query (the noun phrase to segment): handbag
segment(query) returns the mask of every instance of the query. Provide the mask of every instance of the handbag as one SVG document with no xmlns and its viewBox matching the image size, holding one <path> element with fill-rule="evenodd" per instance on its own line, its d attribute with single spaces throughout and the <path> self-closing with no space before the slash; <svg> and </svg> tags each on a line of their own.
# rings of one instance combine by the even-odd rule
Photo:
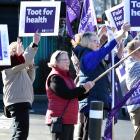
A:
<svg viewBox="0 0 140 140">
<path fill-rule="evenodd" d="M 61 133 L 62 131 L 62 124 L 63 126 L 62 121 L 62 117 L 53 117 L 52 120 L 51 129 L 51 133 Z"/>
<path fill-rule="evenodd" d="M 63 124 L 62 119 L 66 110 L 67 106 L 68 108 L 69 101 L 68 101 L 64 109 L 64 111 L 63 111 L 61 116 L 59 117 L 52 117 L 52 120 L 50 128 L 51 133 L 61 133 L 62 132 L 62 128 Z"/>
</svg>

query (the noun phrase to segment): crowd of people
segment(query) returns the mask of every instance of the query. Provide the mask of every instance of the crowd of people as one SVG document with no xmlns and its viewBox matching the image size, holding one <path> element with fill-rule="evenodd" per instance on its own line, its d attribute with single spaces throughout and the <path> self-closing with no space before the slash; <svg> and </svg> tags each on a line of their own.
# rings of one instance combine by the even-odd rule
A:
<svg viewBox="0 0 140 140">
<path fill-rule="evenodd" d="M 69 68 L 70 64 L 70 59 L 67 51 L 62 50 L 58 50 L 53 53 L 50 58 L 50 62 L 48 63 L 48 67 L 52 69 L 46 80 L 46 93 L 48 100 L 48 107 L 46 112 L 45 123 L 51 130 L 53 122 L 58 117 L 62 119 L 62 132 L 51 132 L 52 140 L 73 140 L 74 131 L 74 127 L 79 121 L 79 131 L 77 140 L 88 140 L 88 131 L 89 119 L 90 101 L 102 101 L 104 104 L 104 111 L 109 112 L 111 109 L 112 100 L 111 97 L 111 82 L 107 74 L 95 83 L 94 84 L 93 80 L 104 72 L 110 66 L 108 66 L 111 60 L 111 52 L 118 44 L 117 51 L 115 58 L 115 62 L 117 62 L 122 58 L 123 54 L 123 47 L 126 46 L 128 54 L 129 54 L 135 49 L 140 46 L 140 41 L 129 39 L 130 43 L 122 42 L 126 34 L 130 29 L 130 25 L 126 23 L 122 25 L 121 31 L 117 32 L 112 40 L 108 40 L 106 29 L 100 33 L 87 32 L 78 34 L 75 35 L 75 39 L 71 41 L 73 47 L 72 50 L 72 55 L 71 59 L 73 63 L 74 67 L 76 71 L 76 80 L 72 79 Z M 2 73 L 3 84 L 4 84 L 3 90 L 4 94 L 3 99 L 6 117 L 12 117 L 14 121 L 12 140 L 27 140 L 29 132 L 29 110 L 31 109 L 34 97 L 33 94 L 33 87 L 32 85 L 35 78 L 35 74 L 34 57 L 37 51 L 40 39 L 40 35 L 37 31 L 33 37 L 33 42 L 24 50 L 20 38 L 17 39 L 17 41 L 13 42 L 9 45 L 10 49 L 11 66 L 4 66 L 0 68 Z M 139 80 L 140 50 L 131 55 L 125 62 L 126 74 L 126 84 L 129 91 Z M 140 136 L 140 114 L 140 105 L 139 104 L 128 106 L 128 111 L 130 115 L 130 118 L 134 126 L 135 132 L 134 140 L 138 140 Z"/>
</svg>

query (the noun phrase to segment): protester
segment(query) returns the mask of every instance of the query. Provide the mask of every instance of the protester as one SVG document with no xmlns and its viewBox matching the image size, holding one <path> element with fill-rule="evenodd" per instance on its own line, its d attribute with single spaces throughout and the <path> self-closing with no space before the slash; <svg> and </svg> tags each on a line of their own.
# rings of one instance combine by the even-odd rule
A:
<svg viewBox="0 0 140 140">
<path fill-rule="evenodd" d="M 4 105 L 6 109 L 7 112 L 9 112 L 9 116 L 7 117 L 12 117 L 14 121 L 14 129 L 12 137 L 12 140 L 27 140 L 28 135 L 29 131 L 29 109 L 31 109 L 32 103 L 34 98 L 33 93 L 33 89 L 32 84 L 34 80 L 35 76 L 35 69 L 33 65 L 33 60 L 36 53 L 37 52 L 38 44 L 40 40 L 40 34 L 36 33 L 35 33 L 33 38 L 33 42 L 31 43 L 29 47 L 27 47 L 25 51 L 24 51 L 22 47 L 22 43 L 19 38 L 18 38 L 17 42 L 13 42 L 9 45 L 10 49 L 11 61 L 11 66 L 9 66 L 1 67 L 2 71 L 3 85 L 4 83 L 3 92 L 4 94 L 3 99 Z"/>
<path fill-rule="evenodd" d="M 80 69 L 80 64 L 78 59 L 74 52 L 72 50 L 72 54 L 71 58 L 74 68 L 76 72 L 76 77 L 74 81 L 76 85 L 79 80 L 78 74 Z M 78 34 L 77 34 L 73 37 L 75 38 L 71 40 L 71 43 L 73 47 L 74 48 L 79 45 L 79 42 L 80 44 L 82 34 L 80 33 Z"/>
<path fill-rule="evenodd" d="M 100 42 L 100 47 L 104 45 L 108 42 L 107 31 L 106 27 L 104 26 L 102 26 L 99 31 L 98 34 Z M 78 127 L 78 138 L 79 140 L 82 136 L 83 134 L 84 120 L 83 122 L 84 118 L 84 115 L 81 113 L 79 113 L 78 116 L 78 125 L 75 127 Z M 72 59 L 73 64 L 76 71 L 76 74 L 75 83 L 78 83 L 79 76 L 78 74 L 80 70 L 80 63 L 76 55 L 72 52 L 72 54 L 73 54 L 71 59 Z M 102 68 L 102 72 L 101 73 L 105 71 L 108 68 L 111 61 L 111 53 L 109 54 L 107 54 L 102 60 L 100 64 L 99 64 L 101 67 Z M 81 41 L 82 34 L 76 34 L 74 40 L 73 38 L 71 42 L 73 47 L 74 48 L 79 45 L 80 45 L 80 41 Z M 108 92 L 109 93 L 111 93 L 111 82 L 110 84 L 111 80 L 110 75 L 105 75 L 106 79 L 105 77 L 106 81 L 100 81 L 104 83 L 101 84 L 104 85 L 106 87 L 108 87 Z M 117 52 L 114 59 L 115 59 L 115 62 L 119 61 L 122 56 L 123 48 L 123 46 L 119 45 L 117 48 L 118 51 Z M 116 89 L 115 87 L 115 92 L 116 94 L 120 95 L 121 92 L 118 83 L 117 84 L 117 88 L 115 85 Z M 110 101 L 110 107 L 111 105 L 111 98 L 108 94 L 108 101 Z M 106 109 L 105 107 L 104 114 L 106 114 Z M 115 74 L 115 76 L 115 81 L 117 78 Z M 96 91 L 96 94 L 98 94 L 98 91 Z M 83 49 L 85 48 L 80 48 Z M 104 93 L 99 93 L 102 94 Z M 80 53 L 79 55 L 81 55 Z M 118 82 L 117 80 L 116 82 Z M 96 85 L 95 86 L 96 88 Z M 119 94 L 118 93 L 119 91 Z"/>
<path fill-rule="evenodd" d="M 107 69 L 112 65 L 118 62 L 122 58 L 124 49 L 124 45 L 123 40 L 119 42 L 113 51 L 105 56 L 102 61 L 104 64 L 105 69 Z M 110 85 L 114 84 L 114 89 L 115 101 L 114 105 L 115 104 L 122 98 L 122 92 L 119 79 L 117 73 L 116 75 L 116 71 L 113 72 L 114 76 L 115 77 L 110 76 L 112 75 L 110 71 L 110 73 L 108 73 L 108 77 L 109 79 Z M 98 34 L 100 41 L 100 45 L 103 46 L 104 46 L 108 41 L 109 40 L 114 37 L 116 33 L 112 31 L 115 31 L 114 28 L 110 28 L 103 25 L 99 30 Z M 111 38 L 111 34 L 109 34 L 109 32 L 113 32 L 112 33 L 113 36 Z M 114 55 L 114 60 L 113 58 Z M 114 78 L 114 82 L 113 80 Z M 108 36 L 109 35 L 109 38 Z"/>
<path fill-rule="evenodd" d="M 125 61 L 126 78 L 126 83 L 128 90 L 129 90 L 137 84 L 140 79 L 140 50 L 139 50 L 134 53 L 127 59 Z M 135 132 L 134 139 L 135 140 L 139 140 L 140 138 L 140 104 L 135 104 L 127 106 L 128 111 L 130 116 L 131 121 L 134 127 Z M 129 42 L 126 48 L 128 53 L 129 54 L 137 48 L 140 47 L 140 41 L 138 40 L 134 40 L 130 42 Z M 131 101 L 131 96 L 130 99 Z"/>
<path fill-rule="evenodd" d="M 52 139 L 55 140 L 73 140 L 73 136 L 74 126 L 77 122 L 78 106 L 78 97 L 85 96 L 88 91 L 93 87 L 94 83 L 89 81 L 79 87 L 76 87 L 69 73 L 69 69 L 70 61 L 68 55 L 66 51 L 57 50 L 57 51 L 52 54 L 50 61 L 48 64 L 48 66 L 52 68 L 52 70 L 49 75 L 46 82 L 46 88 L 48 100 L 48 108 L 46 114 L 46 124 L 51 126 L 52 124 L 53 119 L 57 117 L 62 117 L 63 124 L 62 129 L 62 133 L 52 133 Z"/>
<path fill-rule="evenodd" d="M 111 51 L 117 44 L 122 38 L 124 36 L 125 32 L 129 30 L 131 28 L 130 27 L 127 23 L 122 26 L 122 30 L 120 31 L 118 35 L 116 35 L 115 39 L 114 39 L 107 43 L 103 46 L 100 46 L 100 43 L 96 34 L 94 33 L 88 32 L 83 34 L 81 40 L 80 45 L 82 46 L 78 46 L 73 49 L 74 52 L 80 61 L 79 84 L 78 82 L 79 86 L 87 81 L 93 80 L 105 71 L 103 64 L 102 62 L 101 64 L 102 59 L 109 53 L 111 52 Z M 81 111 L 83 120 L 80 122 L 84 122 L 83 130 L 83 134 L 82 135 L 79 139 L 86 140 L 88 139 L 88 127 L 89 113 L 90 101 L 96 101 L 94 100 L 103 101 L 104 103 L 104 109 L 109 110 L 111 109 L 111 101 L 109 95 L 109 93 L 112 91 L 109 91 L 108 82 L 107 76 L 104 76 L 103 78 L 96 82 L 96 84 L 89 92 L 89 96 L 81 101 L 79 102 L 80 108 L 80 113 Z"/>
</svg>

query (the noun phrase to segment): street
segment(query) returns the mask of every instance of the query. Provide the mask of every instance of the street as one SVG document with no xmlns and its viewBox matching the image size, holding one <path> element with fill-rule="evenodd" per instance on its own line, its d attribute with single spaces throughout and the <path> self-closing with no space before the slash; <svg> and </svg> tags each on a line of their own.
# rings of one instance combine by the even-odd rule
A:
<svg viewBox="0 0 140 140">
<path fill-rule="evenodd" d="M 47 107 L 47 100 L 41 100 L 39 101 L 35 101 L 33 105 L 33 109 L 31 110 L 30 121 L 30 130 L 28 140 L 51 140 L 49 129 L 45 124 L 45 114 Z M 118 122 L 115 126 L 114 131 L 114 140 L 132 140 L 134 131 L 130 121 L 128 118 L 128 116 L 124 117 L 123 118 L 122 115 L 119 118 Z M 12 124 L 12 120 L 11 119 L 3 118 L 2 105 L 2 101 L 0 101 L 0 140 L 10 140 L 12 132 L 12 129 L 7 127 Z M 102 132 L 104 129 L 104 124 L 106 120 L 103 121 L 103 125 Z M 76 140 L 76 134 L 78 133 L 75 133 L 75 140 Z"/>
</svg>

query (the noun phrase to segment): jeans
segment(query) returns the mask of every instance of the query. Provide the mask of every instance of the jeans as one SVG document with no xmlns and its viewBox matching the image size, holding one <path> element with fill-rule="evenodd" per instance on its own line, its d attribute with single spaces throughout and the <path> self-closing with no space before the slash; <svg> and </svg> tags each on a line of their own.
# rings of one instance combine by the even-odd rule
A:
<svg viewBox="0 0 140 140">
<path fill-rule="evenodd" d="M 27 139 L 29 132 L 29 108 L 27 107 L 22 106 L 21 104 L 20 108 L 18 104 L 17 107 L 15 104 L 14 107 L 13 106 L 11 110 L 10 108 L 10 112 L 13 118 L 13 131 L 14 129 L 13 133 L 12 138 L 11 140 L 27 140 Z"/>
<path fill-rule="evenodd" d="M 134 127 L 135 131 L 134 137 L 133 140 L 140 140 L 140 108 L 136 109 L 136 110 L 129 113 L 131 121 Z"/>
<path fill-rule="evenodd" d="M 73 140 L 74 129 L 74 125 L 72 124 L 63 124 L 62 129 L 63 132 L 61 133 L 52 133 L 52 140 Z"/>
</svg>

